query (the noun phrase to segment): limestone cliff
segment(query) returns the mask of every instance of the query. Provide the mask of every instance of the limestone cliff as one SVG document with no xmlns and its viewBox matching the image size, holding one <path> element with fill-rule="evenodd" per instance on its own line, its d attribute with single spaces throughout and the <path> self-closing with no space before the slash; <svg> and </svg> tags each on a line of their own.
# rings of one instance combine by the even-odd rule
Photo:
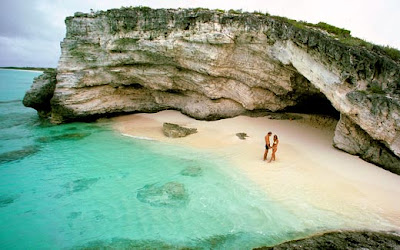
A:
<svg viewBox="0 0 400 250">
<path fill-rule="evenodd" d="M 50 101 L 53 96 L 55 88 L 56 82 L 56 73 L 57 73 L 55 69 L 46 69 L 43 74 L 39 76 L 34 79 L 34 83 L 31 88 L 31 89 L 27 91 L 24 97 L 23 102 L 24 105 L 36 109 L 40 117 L 47 117 L 50 115 L 51 109 Z"/>
<path fill-rule="evenodd" d="M 216 119 L 235 116 L 249 110 L 285 111 L 305 106 L 309 109 L 329 109 L 329 103 L 347 119 L 341 121 L 357 126 L 366 137 L 392 154 L 396 167 L 390 171 L 400 173 L 400 63 L 386 55 L 377 47 L 367 48 L 344 44 L 330 33 L 315 27 L 292 22 L 285 19 L 259 14 L 239 13 L 193 9 L 151 9 L 142 7 L 117 9 L 88 14 L 78 13 L 66 19 L 67 35 L 61 44 L 62 52 L 57 71 L 57 83 L 51 102 L 50 119 L 56 123 L 129 112 L 153 112 L 165 109 L 175 109 L 198 119 Z M 343 129 L 337 129 L 334 145 L 357 155 L 364 152 L 348 150 L 348 145 L 358 144 L 357 133 L 348 133 Z M 378 154 L 376 163 L 385 167 Z"/>
</svg>

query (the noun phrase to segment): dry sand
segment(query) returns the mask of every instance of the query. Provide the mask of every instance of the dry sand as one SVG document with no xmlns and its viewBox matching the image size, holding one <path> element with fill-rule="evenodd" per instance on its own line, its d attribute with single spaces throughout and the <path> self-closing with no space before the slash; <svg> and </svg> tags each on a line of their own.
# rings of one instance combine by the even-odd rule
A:
<svg viewBox="0 0 400 250">
<path fill-rule="evenodd" d="M 176 111 L 163 111 L 155 114 L 136 114 L 118 117 L 113 119 L 114 127 L 123 134 L 132 136 L 145 137 L 169 143 L 183 145 L 210 150 L 231 162 L 231 166 L 255 183 L 273 199 L 278 201 L 299 216 L 313 216 L 309 208 L 315 208 L 348 219 L 343 227 L 351 229 L 391 230 L 400 231 L 400 176 L 391 173 L 351 155 L 335 149 L 332 145 L 335 123 L 309 116 L 302 120 L 272 120 L 265 117 L 252 117 L 242 116 L 216 121 L 199 121 L 188 117 Z M 198 132 L 187 137 L 174 139 L 165 137 L 162 132 L 162 125 L 165 121 L 188 127 L 197 128 Z M 278 135 L 280 140 L 275 162 L 269 163 L 263 161 L 264 145 L 264 136 L 269 130 Z M 247 140 L 240 140 L 235 134 L 240 132 L 248 133 Z M 271 155 L 271 151 L 268 156 L 268 161 Z"/>
</svg>

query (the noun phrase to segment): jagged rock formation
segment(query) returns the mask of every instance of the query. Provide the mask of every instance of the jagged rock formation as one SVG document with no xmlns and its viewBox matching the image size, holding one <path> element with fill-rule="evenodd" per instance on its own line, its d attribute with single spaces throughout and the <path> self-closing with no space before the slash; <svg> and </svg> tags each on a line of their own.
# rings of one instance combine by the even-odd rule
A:
<svg viewBox="0 0 400 250">
<path fill-rule="evenodd" d="M 368 250 L 379 249 L 400 249 L 400 237 L 397 233 L 385 232 L 357 231 L 354 232 L 350 231 L 339 232 L 330 232 L 320 235 L 313 236 L 308 238 L 290 241 L 275 246 L 254 248 L 258 250 L 272 250 L 295 249 L 329 249 L 333 250 L 352 249 L 364 249 Z"/>
<path fill-rule="evenodd" d="M 43 74 L 35 78 L 31 89 L 27 91 L 25 95 L 23 100 L 23 104 L 28 107 L 32 107 L 38 111 L 39 116 L 44 117 L 50 116 L 51 108 L 50 101 L 53 96 L 56 85 L 56 69 L 47 69 Z"/>
<path fill-rule="evenodd" d="M 382 166 L 388 170 L 395 173 L 400 174 L 399 167 L 399 160 L 397 156 L 378 141 L 373 139 L 364 131 L 356 124 L 349 119 L 346 115 L 341 115 L 339 122 L 336 127 L 334 139 L 334 146 L 347 152 L 351 154 L 358 155 L 365 160 L 376 164 Z"/>
<path fill-rule="evenodd" d="M 57 83 L 51 102 L 50 118 L 55 123 L 129 112 L 153 112 L 165 109 L 175 109 L 198 119 L 216 119 L 235 116 L 250 110 L 282 111 L 304 107 L 308 110 L 334 108 L 348 118 L 340 123 L 356 124 L 366 135 L 393 154 L 395 161 L 400 166 L 400 65 L 375 47 L 369 49 L 344 44 L 325 31 L 290 22 L 284 19 L 258 14 L 222 12 L 198 9 L 178 10 L 139 8 L 124 8 L 88 14 L 78 13 L 66 19 L 67 35 L 61 44 L 62 52 L 57 71 Z M 335 138 L 348 137 L 342 129 L 338 129 Z M 378 155 L 376 164 L 387 166 L 386 160 Z M 349 151 L 343 144 L 336 140 L 335 145 L 341 149 Z M 400 167 L 398 167 L 390 170 L 400 174 Z M 364 154 L 357 150 L 353 154 Z"/>
</svg>

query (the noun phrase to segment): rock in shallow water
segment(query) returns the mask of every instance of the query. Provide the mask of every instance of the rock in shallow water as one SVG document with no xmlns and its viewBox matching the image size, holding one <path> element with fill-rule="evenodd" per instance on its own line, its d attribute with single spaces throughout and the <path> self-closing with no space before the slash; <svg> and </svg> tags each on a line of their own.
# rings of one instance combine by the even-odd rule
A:
<svg viewBox="0 0 400 250">
<path fill-rule="evenodd" d="M 124 238 L 113 238 L 110 240 L 100 240 L 92 241 L 80 246 L 73 247 L 73 249 L 88 249 L 86 250 L 93 249 L 185 249 L 181 247 L 174 246 L 165 242 L 157 240 L 135 240 Z"/>
<path fill-rule="evenodd" d="M 64 140 L 79 140 L 84 138 L 90 135 L 92 133 L 81 132 L 77 132 L 79 133 L 70 133 L 52 136 L 46 136 L 37 138 L 36 141 L 43 143 L 47 143 L 55 141 Z"/>
<path fill-rule="evenodd" d="M 0 154 L 0 164 L 3 163 L 19 160 L 23 160 L 22 159 L 31 155 L 35 154 L 40 151 L 40 147 L 35 145 L 29 145 L 31 146 L 26 146 L 19 150 L 16 150 L 7 152 Z"/>
<path fill-rule="evenodd" d="M 100 179 L 101 178 L 82 178 L 84 179 L 79 179 L 66 183 L 64 186 L 69 194 L 73 193 L 78 192 L 84 191 L 88 189 Z"/>
<path fill-rule="evenodd" d="M 38 110 L 38 114 L 42 117 L 47 117 L 51 109 L 50 101 L 53 96 L 56 85 L 56 75 L 57 73 L 55 69 L 48 69 L 41 75 L 35 78 L 30 90 L 27 91 L 25 95 L 23 100 L 23 104 L 27 107 L 31 107 Z"/>
<path fill-rule="evenodd" d="M 169 182 L 161 186 L 159 186 L 156 184 L 145 185 L 144 187 L 138 190 L 137 195 L 137 199 L 144 203 L 148 203 L 152 206 L 172 206 L 172 207 L 185 205 L 189 201 L 189 196 L 185 188 L 184 184 L 177 182 Z"/>
<path fill-rule="evenodd" d="M 0 207 L 5 207 L 13 203 L 14 203 L 14 202 L 18 197 L 19 196 L 5 195 L 0 195 Z"/>
<path fill-rule="evenodd" d="M 181 175 L 185 176 L 189 176 L 194 177 L 201 176 L 203 171 L 201 167 L 195 166 L 191 166 L 187 167 L 179 173 L 181 173 Z"/>
<path fill-rule="evenodd" d="M 362 232 L 332 232 L 319 235 L 308 238 L 286 242 L 272 247 L 262 247 L 256 249 L 274 249 L 278 250 L 283 249 L 330 249 L 334 250 L 351 249 L 369 249 L 373 250 L 378 249 L 400 249 L 400 236 L 396 234 L 388 232 L 371 232 L 366 231 Z"/>
<path fill-rule="evenodd" d="M 71 212 L 67 217 L 67 219 L 75 219 L 82 215 L 82 212 Z"/>
<path fill-rule="evenodd" d="M 117 238 L 113 238 L 109 240 L 97 240 L 88 242 L 83 245 L 73 247 L 73 249 L 141 249 L 145 250 L 150 249 L 164 249 L 168 250 L 172 249 L 176 250 L 199 249 L 232 249 L 232 246 L 237 246 L 237 241 L 243 241 L 243 237 L 248 240 L 255 236 L 255 235 L 243 233 L 236 233 L 234 234 L 227 234 L 213 235 L 209 237 L 205 238 L 199 238 L 189 239 L 178 244 L 157 239 L 158 240 L 146 239 L 148 240 L 139 239 Z M 233 248 L 238 250 L 238 247 Z"/>
</svg>

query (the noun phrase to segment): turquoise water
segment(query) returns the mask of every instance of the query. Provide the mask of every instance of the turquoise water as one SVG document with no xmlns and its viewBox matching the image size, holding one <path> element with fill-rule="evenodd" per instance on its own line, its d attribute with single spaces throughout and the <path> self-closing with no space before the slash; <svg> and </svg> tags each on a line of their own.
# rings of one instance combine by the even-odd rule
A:
<svg viewBox="0 0 400 250">
<path fill-rule="evenodd" d="M 25 92 L 30 86 L 33 78 L 40 73 L 25 71 L 0 70 L 0 225 L 0 249 L 74 249 L 107 247 L 117 249 L 168 249 L 182 248 L 219 249 L 248 249 L 254 247 L 274 244 L 325 229 L 322 225 L 325 217 L 298 218 L 270 199 L 255 186 L 236 173 L 221 159 L 208 152 L 173 146 L 159 142 L 142 140 L 125 137 L 112 130 L 107 122 L 87 123 L 76 123 L 54 126 L 39 120 L 34 110 L 22 106 L 21 101 Z"/>
</svg>

